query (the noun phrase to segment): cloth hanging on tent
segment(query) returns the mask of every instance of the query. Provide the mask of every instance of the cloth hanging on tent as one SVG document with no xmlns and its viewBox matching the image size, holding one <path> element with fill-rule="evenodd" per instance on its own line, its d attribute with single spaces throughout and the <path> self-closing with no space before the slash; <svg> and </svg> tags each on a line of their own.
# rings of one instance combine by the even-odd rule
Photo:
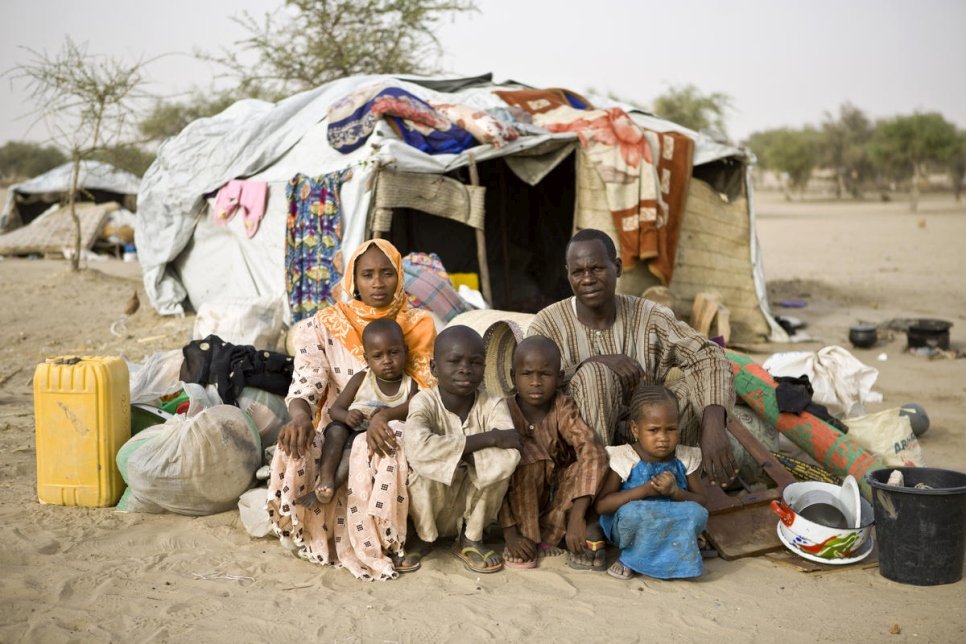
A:
<svg viewBox="0 0 966 644">
<path fill-rule="evenodd" d="M 549 88 L 546 89 L 510 90 L 497 91 L 493 93 L 510 105 L 518 107 L 534 115 L 550 111 L 558 107 L 566 106 L 581 110 L 588 109 L 593 109 L 593 105 L 586 98 L 572 91 L 560 88 Z"/>
<path fill-rule="evenodd" d="M 262 181 L 252 180 L 231 180 L 218 191 L 215 201 L 214 223 L 224 226 L 232 219 L 239 210 L 242 212 L 246 234 L 250 239 L 256 234 L 261 220 L 264 215 L 268 193 L 268 184 Z"/>
<path fill-rule="evenodd" d="M 519 137 L 519 133 L 511 123 L 494 117 L 486 111 L 465 105 L 452 103 L 434 103 L 433 106 L 437 111 L 459 127 L 468 131 L 479 143 L 492 145 L 497 149 Z"/>
<path fill-rule="evenodd" d="M 624 269 L 631 269 L 639 260 L 647 260 L 649 269 L 665 284 L 670 282 L 692 166 L 693 143 L 688 137 L 674 133 L 660 133 L 643 128 L 620 108 L 584 111 L 562 106 L 534 116 L 535 122 L 553 132 L 576 132 L 584 152 L 579 160 L 589 160 L 603 184 L 606 201 L 613 219 Z"/>
<path fill-rule="evenodd" d="M 340 198 L 340 187 L 352 177 L 351 168 L 312 178 L 299 173 L 289 181 L 286 192 L 289 205 L 286 234 L 286 291 L 294 323 L 312 315 L 334 302 L 333 289 L 341 280 L 343 265 L 341 248 L 342 232 L 342 210 Z"/>
<path fill-rule="evenodd" d="M 386 118 L 400 137 L 408 144 L 428 154 L 457 153 L 476 145 L 473 136 L 436 111 L 427 103 L 410 93 L 398 87 L 376 84 L 350 94 L 332 105 L 328 113 L 327 137 L 330 145 L 342 153 L 347 154 L 362 146 L 368 139 L 380 118 Z"/>
</svg>

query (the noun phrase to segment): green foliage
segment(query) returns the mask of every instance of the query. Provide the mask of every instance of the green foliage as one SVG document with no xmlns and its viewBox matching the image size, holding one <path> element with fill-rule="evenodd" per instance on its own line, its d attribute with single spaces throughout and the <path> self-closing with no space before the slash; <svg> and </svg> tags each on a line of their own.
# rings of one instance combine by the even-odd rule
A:
<svg viewBox="0 0 966 644">
<path fill-rule="evenodd" d="M 277 99 L 294 91 L 306 90 L 335 79 L 358 74 L 427 74 L 435 71 L 440 47 L 435 31 L 441 19 L 477 9 L 471 0 L 286 0 L 284 10 L 269 14 L 258 20 L 246 12 L 234 20 L 249 34 L 239 43 L 241 51 L 223 49 L 220 55 L 206 56 L 210 60 L 224 64 L 239 79 L 241 94 Z"/>
<path fill-rule="evenodd" d="M 198 119 L 215 115 L 223 111 L 236 101 L 237 97 L 231 93 L 214 94 L 209 96 L 197 90 L 191 97 L 182 102 L 166 102 L 158 99 L 151 110 L 139 124 L 140 133 L 148 140 L 155 141 L 161 141 L 177 134 L 190 123 Z"/>
<path fill-rule="evenodd" d="M 93 152 L 89 158 L 110 164 L 120 169 L 125 170 L 141 177 L 154 160 L 156 155 L 148 152 L 135 145 L 118 145 L 107 148 L 103 148 Z"/>
<path fill-rule="evenodd" d="M 67 158 L 59 149 L 53 146 L 27 142 L 15 142 L 11 141 L 0 147 L 0 177 L 7 179 L 15 179 L 30 178 L 41 174 L 66 162 Z"/>
<path fill-rule="evenodd" d="M 888 176 L 899 179 L 917 175 L 921 172 L 923 164 L 930 162 L 944 165 L 954 158 L 959 140 L 959 134 L 955 126 L 938 113 L 917 113 L 911 115 L 899 116 L 879 122 L 876 126 L 871 148 L 872 155 L 878 167 Z"/>
<path fill-rule="evenodd" d="M 721 92 L 705 94 L 693 85 L 689 84 L 682 86 L 671 86 L 666 92 L 655 99 L 652 112 L 663 118 L 698 131 L 706 131 L 716 138 L 727 139 L 725 120 L 726 113 L 731 107 L 731 97 Z"/>
<path fill-rule="evenodd" d="M 847 191 L 854 196 L 860 195 L 859 186 L 872 175 L 872 164 L 869 153 L 869 145 L 873 132 L 872 124 L 863 111 L 847 102 L 840 106 L 838 116 L 826 112 L 822 127 L 822 155 L 821 162 L 824 166 L 835 170 L 837 179 L 836 191 L 839 198 Z"/>
<path fill-rule="evenodd" d="M 756 155 L 761 167 L 788 174 L 791 186 L 804 191 L 813 170 L 820 160 L 822 138 L 820 133 L 808 126 L 802 129 L 780 128 L 755 133 L 750 136 L 746 144 Z"/>
</svg>

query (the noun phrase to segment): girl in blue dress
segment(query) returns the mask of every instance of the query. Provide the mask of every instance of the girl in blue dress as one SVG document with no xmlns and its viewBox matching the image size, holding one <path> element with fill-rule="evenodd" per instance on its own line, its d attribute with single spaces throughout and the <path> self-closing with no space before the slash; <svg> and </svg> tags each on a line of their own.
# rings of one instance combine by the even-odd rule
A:
<svg viewBox="0 0 966 644">
<path fill-rule="evenodd" d="M 635 572 L 662 579 L 697 577 L 704 571 L 698 539 L 707 522 L 706 498 L 698 473 L 702 455 L 699 448 L 679 445 L 678 406 L 674 394 L 664 386 L 640 385 L 631 399 L 631 432 L 636 441 L 632 444 L 606 448 L 610 459 L 610 470 L 595 504 L 604 533 L 621 551 L 619 559 L 607 570 L 610 575 L 623 580 L 631 579 Z"/>
</svg>

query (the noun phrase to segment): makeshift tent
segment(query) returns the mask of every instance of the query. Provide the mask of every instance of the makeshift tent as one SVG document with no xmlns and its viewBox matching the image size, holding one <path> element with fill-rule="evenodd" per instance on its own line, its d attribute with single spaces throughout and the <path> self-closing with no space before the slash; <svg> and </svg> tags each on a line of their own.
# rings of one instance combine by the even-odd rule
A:
<svg viewBox="0 0 966 644">
<path fill-rule="evenodd" d="M 243 99 L 216 116 L 195 121 L 160 147 L 155 163 L 147 170 L 140 188 L 136 240 L 148 298 L 161 314 L 181 313 L 186 299 L 194 309 L 210 299 L 285 295 L 287 187 L 296 173 L 312 177 L 348 170 L 340 189 L 339 243 L 347 252 L 374 234 L 390 238 L 402 251 L 436 252 L 450 272 L 479 274 L 483 290 L 496 308 L 531 312 L 570 293 L 563 266 L 566 241 L 576 228 L 597 227 L 618 238 L 601 193 L 600 178 L 590 171 L 574 132 L 552 132 L 536 127 L 524 128 L 524 135 L 503 145 L 480 144 L 456 153 L 428 154 L 406 143 L 386 121 L 380 118 L 367 142 L 346 155 L 330 146 L 327 134 L 329 108 L 339 100 L 374 83 L 390 84 L 432 104 L 459 104 L 483 111 L 509 107 L 494 91 L 527 89 L 518 83 L 494 84 L 489 75 L 472 79 L 400 79 L 383 75 L 340 79 L 273 104 Z M 746 152 L 603 97 L 588 97 L 596 107 L 622 107 L 638 124 L 657 132 L 679 132 L 694 141 L 693 164 L 671 289 L 685 304 L 702 290 L 718 291 L 731 311 L 732 340 L 751 341 L 784 335 L 769 313 L 755 230 Z M 242 216 L 224 223 L 212 221 L 214 195 L 227 181 L 242 178 L 268 183 L 267 209 L 256 234 L 249 238 Z M 637 294 L 659 281 L 641 264 L 619 280 L 619 291 Z"/>
<path fill-rule="evenodd" d="M 72 179 L 73 163 L 66 163 L 32 179 L 10 186 L 0 217 L 0 233 L 4 233 L 28 224 L 56 204 L 66 203 Z M 128 172 L 116 168 L 109 164 L 89 160 L 80 162 L 78 178 L 79 201 L 92 201 L 97 204 L 113 201 L 133 211 L 135 207 L 140 178 Z"/>
</svg>

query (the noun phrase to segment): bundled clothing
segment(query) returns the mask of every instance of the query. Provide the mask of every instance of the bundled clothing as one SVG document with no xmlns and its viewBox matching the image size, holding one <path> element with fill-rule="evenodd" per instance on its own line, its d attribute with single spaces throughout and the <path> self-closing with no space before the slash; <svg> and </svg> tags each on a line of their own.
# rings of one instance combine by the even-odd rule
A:
<svg viewBox="0 0 966 644">
<path fill-rule="evenodd" d="M 438 256 L 434 253 L 410 253 L 403 258 L 403 269 L 405 273 L 405 287 L 411 306 L 431 311 L 446 323 L 454 317 L 473 308 L 464 301 L 453 287 L 450 277 Z"/>
<path fill-rule="evenodd" d="M 403 436 L 406 456 L 411 470 L 408 487 L 410 498 L 410 517 L 419 536 L 423 541 L 433 542 L 440 536 L 457 536 L 464 525 L 466 538 L 473 541 L 482 541 L 484 527 L 495 520 L 520 455 L 516 450 L 491 447 L 474 452 L 471 459 L 463 459 L 466 437 L 495 429 L 508 429 L 513 426 L 506 400 L 492 395 L 481 389 L 464 422 L 444 406 L 438 386 L 418 392 L 411 400 Z"/>
<path fill-rule="evenodd" d="M 403 449 L 384 457 L 369 453 L 366 440 L 355 441 L 350 454 L 348 485 L 341 485 L 330 502 L 312 511 L 293 502 L 316 487 L 324 437 L 319 430 L 308 452 L 298 459 L 278 449 L 272 460 L 267 503 L 274 533 L 286 543 L 291 543 L 300 557 L 322 564 L 340 563 L 359 579 L 388 579 L 396 575 L 388 554 L 401 554 L 405 538 L 408 498 L 406 487 L 408 468 Z M 410 308 L 403 288 L 402 259 L 395 247 L 385 240 L 369 240 L 356 249 L 347 265 L 341 291 L 353 294 L 355 261 L 374 244 L 387 256 L 397 272 L 397 285 L 391 305 L 377 309 L 354 299 L 328 307 L 293 329 L 296 350 L 294 371 L 285 404 L 300 397 L 315 411 L 317 431 L 331 422 L 328 410 L 354 374 L 365 368 L 361 337 L 362 330 L 372 320 L 389 317 L 400 323 L 408 349 L 406 373 L 421 384 L 434 382 L 428 368 L 436 329 L 429 313 Z M 401 443 L 401 428 L 397 436 Z"/>
<path fill-rule="evenodd" d="M 183 347 L 182 352 L 184 357 L 179 376 L 183 382 L 199 384 L 203 386 L 214 384 L 224 404 L 235 405 L 244 387 L 253 387 L 279 395 L 286 394 L 294 369 L 292 357 L 276 352 L 256 349 L 249 345 L 235 345 L 225 341 L 216 335 L 210 335 L 203 339 L 193 341 Z"/>
<path fill-rule="evenodd" d="M 598 434 L 605 446 L 626 442 L 626 422 L 631 391 L 625 391 L 617 375 L 602 363 L 585 361 L 594 356 L 617 354 L 626 355 L 644 368 L 643 383 L 664 384 L 671 367 L 679 367 L 686 376 L 668 385 L 678 400 L 682 445 L 697 445 L 704 407 L 721 404 L 728 411 L 734 407 L 734 393 L 730 364 L 721 348 L 699 334 L 683 322 L 676 320 L 670 309 L 638 297 L 617 294 L 615 298 L 617 312 L 614 324 L 607 330 L 590 329 L 577 320 L 576 298 L 572 297 L 548 306 L 536 314 L 527 331 L 527 335 L 541 335 L 549 338 L 560 348 L 567 391 L 576 403 L 582 417 Z"/>
<path fill-rule="evenodd" d="M 567 395 L 558 392 L 552 401 L 550 410 L 540 422 L 532 425 L 528 422 L 514 397 L 507 399 L 514 426 L 523 437 L 523 446 L 520 462 L 510 480 L 509 487 L 499 513 L 499 524 L 503 529 L 515 526 L 520 535 L 535 543 L 558 544 L 566 531 L 568 515 L 576 498 L 595 496 L 603 482 L 607 467 L 607 456 L 596 434 L 581 418 L 576 405 Z"/>
<path fill-rule="evenodd" d="M 614 514 L 601 515 L 599 521 L 605 536 L 621 550 L 619 562 L 636 572 L 660 579 L 686 578 L 700 576 L 704 570 L 698 539 L 707 524 L 708 510 L 694 501 L 673 501 L 666 497 L 656 496 L 624 503 Z M 674 459 L 661 462 L 647 462 L 642 460 L 631 444 L 607 448 L 611 469 L 621 477 L 621 491 L 645 485 L 655 476 L 667 471 L 672 473 L 680 490 L 688 490 L 687 475 L 697 470 L 701 462 L 700 449 L 678 445 Z"/>
</svg>

